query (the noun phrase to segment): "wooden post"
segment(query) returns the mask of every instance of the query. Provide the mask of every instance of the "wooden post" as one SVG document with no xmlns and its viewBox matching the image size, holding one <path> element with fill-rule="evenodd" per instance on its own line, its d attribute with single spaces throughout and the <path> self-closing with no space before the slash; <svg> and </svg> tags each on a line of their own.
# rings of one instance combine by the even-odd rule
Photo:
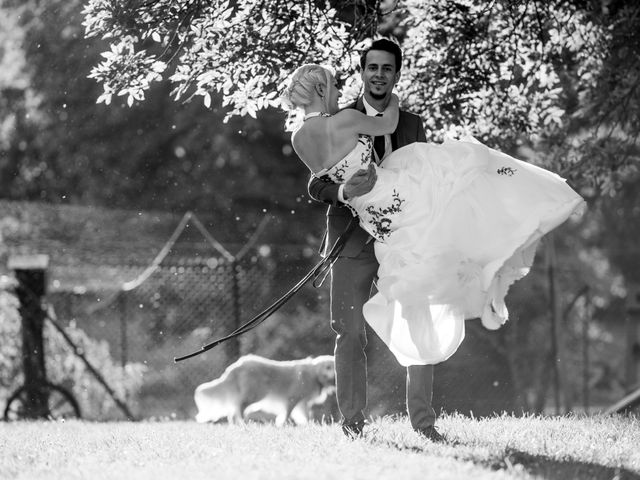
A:
<svg viewBox="0 0 640 480">
<path fill-rule="evenodd" d="M 23 416 L 28 419 L 46 418 L 48 414 L 48 391 L 43 387 L 46 381 L 46 373 L 43 340 L 43 328 L 46 314 L 42 306 L 42 298 L 46 291 L 46 271 L 49 259 L 48 255 L 11 256 L 8 261 L 8 268 L 14 271 L 17 282 L 16 293 L 20 304 L 19 309 L 22 321 L 22 354 L 24 382 L 26 393 Z"/>
<path fill-rule="evenodd" d="M 233 330 L 237 329 L 241 324 L 240 299 L 239 272 L 239 267 L 237 262 L 234 258 L 230 263 L 232 278 L 232 289 L 233 311 Z M 230 362 L 237 360 L 240 356 L 240 345 L 239 340 L 237 337 L 230 340 L 227 350 L 228 360 Z"/>
<path fill-rule="evenodd" d="M 127 319 L 127 313 L 126 292 L 120 291 L 118 294 L 118 299 L 117 303 L 120 316 L 120 343 L 121 351 L 120 349 L 121 365 L 124 370 L 128 362 L 128 352 Z"/>
<path fill-rule="evenodd" d="M 589 328 L 592 314 L 591 297 L 589 290 L 587 290 L 585 296 L 584 318 L 582 320 L 582 361 L 583 373 L 582 378 L 583 386 L 583 400 L 584 412 L 588 415 L 590 406 L 589 385 L 590 355 L 589 354 L 590 347 L 589 332 Z"/>
<path fill-rule="evenodd" d="M 627 341 L 626 348 L 626 367 L 625 372 L 626 380 L 625 385 L 627 392 L 637 389 L 639 380 L 638 376 L 640 360 L 640 338 L 638 329 L 640 324 L 640 285 L 636 285 L 629 286 L 626 302 L 626 316 L 625 320 L 626 328 L 626 337 Z"/>
<path fill-rule="evenodd" d="M 552 327 L 551 343 L 554 361 L 554 389 L 556 414 L 568 412 L 572 409 L 569 387 L 566 383 L 566 366 L 564 348 L 564 341 L 560 294 L 557 282 L 557 258 L 553 233 L 546 236 L 547 270 L 549 285 L 549 296 L 551 323 Z M 564 409 L 562 404 L 564 399 Z"/>
</svg>

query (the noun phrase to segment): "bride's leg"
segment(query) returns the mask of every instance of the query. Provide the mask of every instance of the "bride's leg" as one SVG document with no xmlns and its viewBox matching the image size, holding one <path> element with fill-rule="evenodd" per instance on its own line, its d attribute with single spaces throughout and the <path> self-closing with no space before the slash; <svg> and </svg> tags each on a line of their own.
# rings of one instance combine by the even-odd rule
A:
<svg viewBox="0 0 640 480">
<path fill-rule="evenodd" d="M 364 421 L 364 411 L 367 401 L 367 377 L 365 347 L 367 343 L 365 331 L 365 322 L 362 310 L 364 303 L 369 299 L 372 283 L 377 271 L 378 266 L 373 250 L 373 241 L 365 246 L 357 257 L 342 257 L 334 264 L 331 274 L 331 327 L 337 333 L 335 347 L 336 389 L 338 405 L 346 424 Z"/>
</svg>

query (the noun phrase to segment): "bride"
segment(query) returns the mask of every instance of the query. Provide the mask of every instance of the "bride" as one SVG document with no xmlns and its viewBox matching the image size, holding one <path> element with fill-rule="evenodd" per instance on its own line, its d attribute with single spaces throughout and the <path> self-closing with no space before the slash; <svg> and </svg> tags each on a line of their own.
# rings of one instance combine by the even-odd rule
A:
<svg viewBox="0 0 640 480">
<path fill-rule="evenodd" d="M 372 137 L 394 132 L 398 121 L 398 99 L 395 95 L 381 117 L 372 117 L 353 109 L 338 110 L 340 92 L 331 70 L 318 65 L 306 64 L 294 71 L 283 98 L 290 108 L 304 111 L 304 121 L 292 135 L 292 144 L 299 157 L 316 177 L 342 184 L 365 169 L 374 170 L 377 179 L 372 190 L 360 196 L 350 195 L 347 202 L 360 224 L 375 240 L 375 253 L 379 263 L 377 287 L 379 291 L 362 307 L 365 318 L 403 366 L 433 364 L 445 360 L 455 352 L 464 338 L 464 320 L 479 317 L 487 329 L 498 329 L 509 317 L 504 301 L 509 285 L 529 273 L 540 238 L 563 222 L 583 205 L 583 199 L 556 174 L 501 153 L 474 140 L 446 141 L 442 144 L 413 143 L 394 151 L 378 166 L 372 159 Z"/>
</svg>

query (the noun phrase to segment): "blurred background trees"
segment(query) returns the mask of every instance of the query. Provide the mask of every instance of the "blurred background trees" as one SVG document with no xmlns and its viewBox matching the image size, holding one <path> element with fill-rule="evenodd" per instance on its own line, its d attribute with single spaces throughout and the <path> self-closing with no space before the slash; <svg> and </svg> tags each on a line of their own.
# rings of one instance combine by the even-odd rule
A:
<svg viewBox="0 0 640 480">
<path fill-rule="evenodd" d="M 530 160 L 563 173 L 588 196 L 613 192 L 636 167 L 638 123 L 637 6 L 632 2 L 593 1 L 513 2 L 349 2 L 210 2 L 171 0 L 147 3 L 112 0 L 49 2 L 3 0 L 2 56 L 1 185 L 4 198 L 41 199 L 53 202 L 88 202 L 102 205 L 185 210 L 243 202 L 289 208 L 305 198 L 304 172 L 291 152 L 278 97 L 283 81 L 295 66 L 310 60 L 338 67 L 351 97 L 359 90 L 356 71 L 358 52 L 375 29 L 401 39 L 406 59 L 398 89 L 407 107 L 422 115 L 432 140 L 445 135 L 467 133 L 512 152 L 518 149 Z M 111 101 L 109 109 L 93 101 Z M 283 191 L 295 192 L 290 196 L 278 195 Z"/>
<path fill-rule="evenodd" d="M 206 211 L 215 206 L 229 212 L 240 203 L 274 209 L 295 207 L 306 192 L 303 175 L 291 154 L 288 138 L 281 127 L 282 115 L 276 111 L 267 113 L 260 120 L 238 117 L 227 123 L 221 122 L 225 115 L 219 96 L 210 110 L 198 102 L 177 103 L 171 100 L 169 83 L 155 83 L 145 104 L 132 107 L 116 102 L 109 107 L 95 104 L 102 88 L 87 77 L 107 44 L 99 39 L 85 40 L 82 23 L 82 1 L 68 2 L 3 2 L 3 47 L 6 54 L 2 56 L 2 116 L 0 185 L 4 198 L 39 200 L 56 203 L 86 203 L 114 207 L 158 209 L 182 212 L 187 209 Z M 274 164 L 280 165 L 278 175 L 271 175 Z M 293 194 L 282 196 L 283 190 Z"/>
</svg>

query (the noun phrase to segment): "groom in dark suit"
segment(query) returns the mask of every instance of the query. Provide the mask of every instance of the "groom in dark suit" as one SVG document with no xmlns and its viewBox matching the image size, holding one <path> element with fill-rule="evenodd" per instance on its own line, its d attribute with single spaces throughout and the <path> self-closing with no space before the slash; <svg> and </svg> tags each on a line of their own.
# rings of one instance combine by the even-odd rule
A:
<svg viewBox="0 0 640 480">
<path fill-rule="evenodd" d="M 363 412 L 367 403 L 367 370 L 365 321 L 362 310 L 364 303 L 370 298 L 378 267 L 374 252 L 373 238 L 359 226 L 352 232 L 331 273 L 331 327 L 337 333 L 335 349 L 337 400 L 343 419 L 343 431 L 347 436 L 356 437 L 362 434 L 365 416 Z M 369 115 L 375 115 L 383 111 L 389 102 L 392 91 L 400 76 L 402 54 L 398 45 L 391 41 L 384 39 L 374 42 L 361 56 L 361 75 L 364 85 L 364 95 L 348 108 L 355 108 Z M 375 170 L 370 168 L 355 175 L 344 185 L 328 183 L 312 176 L 308 190 L 312 198 L 330 204 L 327 214 L 327 229 L 323 249 L 331 248 L 337 238 L 347 227 L 352 217 L 351 210 L 343 204 L 346 199 L 367 193 L 376 184 Z M 434 425 L 436 416 L 432 405 L 433 365 L 407 367 L 406 404 L 412 427 L 419 433 L 434 441 L 444 441 Z M 426 142 L 425 130 L 419 116 L 401 110 L 396 131 L 389 135 L 374 137 L 375 160 L 380 164 L 390 152 L 413 142 Z"/>
</svg>

